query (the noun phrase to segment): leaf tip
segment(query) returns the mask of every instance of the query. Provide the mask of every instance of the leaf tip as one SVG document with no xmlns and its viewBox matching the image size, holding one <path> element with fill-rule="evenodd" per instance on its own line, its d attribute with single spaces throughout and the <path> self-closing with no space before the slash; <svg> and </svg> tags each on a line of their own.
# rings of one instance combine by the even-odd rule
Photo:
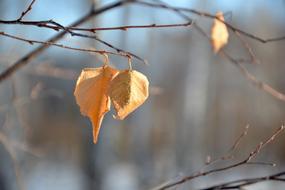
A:
<svg viewBox="0 0 285 190">
<path fill-rule="evenodd" d="M 211 29 L 211 40 L 213 48 L 214 53 L 218 53 L 218 51 L 228 43 L 229 34 L 227 28 L 226 24 L 224 22 L 224 17 L 222 12 L 220 10 L 218 13 L 217 11 L 216 17 L 214 20 L 214 22 Z"/>
</svg>

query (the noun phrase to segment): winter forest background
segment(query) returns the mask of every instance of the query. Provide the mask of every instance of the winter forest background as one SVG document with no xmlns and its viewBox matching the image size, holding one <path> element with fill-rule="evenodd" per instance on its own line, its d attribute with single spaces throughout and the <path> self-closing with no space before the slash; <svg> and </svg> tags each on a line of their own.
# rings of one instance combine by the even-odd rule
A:
<svg viewBox="0 0 285 190">
<path fill-rule="evenodd" d="M 151 88 L 151 95 L 145 104 L 123 121 L 113 120 L 111 114 L 105 116 L 97 145 L 92 144 L 92 128 L 89 120 L 81 115 L 73 95 L 76 80 L 83 67 L 97 67 L 102 65 L 102 56 L 51 47 L 14 75 L 0 84 L 0 130 L 11 143 L 18 143 L 24 147 L 15 150 L 18 174 L 15 170 L 15 164 L 5 147 L 0 143 L 0 190 L 14 190 L 19 189 L 16 178 L 20 176 L 20 183 L 28 190 L 95 190 L 125 190 L 150 189 L 169 179 L 190 174 L 203 166 L 208 155 L 215 158 L 225 153 L 248 123 L 250 127 L 248 133 L 241 143 L 236 159 L 246 156 L 257 143 L 263 140 L 284 122 L 285 104 L 250 84 L 233 65 L 223 58 L 213 53 L 211 46 L 206 38 L 190 27 L 179 27 L 175 28 L 161 28 L 131 29 L 127 31 L 98 31 L 97 35 L 116 46 L 135 53 L 148 60 L 148 66 L 134 60 L 133 67 L 149 77 Z M 241 1 L 178 0 L 176 1 L 164 1 L 174 6 L 192 8 L 214 14 L 218 11 L 224 12 L 226 21 L 246 31 L 265 38 L 285 35 L 285 2 L 281 0 L 272 1 L 262 0 Z M 276 167 L 247 165 L 227 172 L 208 176 L 177 186 L 178 190 L 200 188 L 229 180 L 275 173 L 285 168 L 285 156 L 284 151 L 285 139 L 284 135 L 261 152 L 256 161 L 275 162 Z M 100 26 L 105 27 L 127 25 L 186 23 L 183 19 L 169 11 L 131 4 L 107 12 L 95 18 L 85 26 Z M 285 45 L 284 41 L 264 44 L 248 38 L 247 39 L 261 64 L 246 64 L 247 68 L 259 79 L 268 83 L 280 91 L 285 93 L 284 64 L 285 56 L 284 51 Z M 52 19 L 64 25 L 68 25 L 89 11 L 92 0 L 37 0 L 32 10 L 24 19 L 29 20 L 45 20 Z M 0 37 L 0 72 L 36 47 L 19 41 Z M 0 29 L 13 34 L 33 39 L 46 40 L 58 32 L 48 29 L 14 25 L 0 25 Z M 15 19 L 31 1 L 25 0 L 0 0 L 0 19 Z M 60 42 L 74 46 L 109 49 L 95 41 L 66 35 Z M 237 38 L 231 35 L 226 49 L 235 57 L 248 57 L 247 53 Z M 283 189 L 285 184 L 280 182 L 263 182 L 247 189 Z M 118 68 L 128 68 L 126 59 L 116 56 L 110 56 L 111 63 Z M 210 31 L 212 20 L 194 15 L 190 15 L 206 30 Z M 101 7 L 115 1 L 107 0 L 96 1 L 95 6 Z"/>
</svg>

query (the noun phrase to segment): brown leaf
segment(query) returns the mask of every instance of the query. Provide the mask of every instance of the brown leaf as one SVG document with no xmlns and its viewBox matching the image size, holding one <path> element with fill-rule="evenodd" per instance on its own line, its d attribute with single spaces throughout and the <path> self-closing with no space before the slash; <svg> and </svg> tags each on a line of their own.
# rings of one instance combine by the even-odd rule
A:
<svg viewBox="0 0 285 190">
<path fill-rule="evenodd" d="M 147 78 L 141 73 L 137 71 L 131 70 L 124 70 L 126 71 L 121 71 L 112 81 L 110 85 L 110 88 L 109 93 L 113 104 L 117 113 L 116 119 L 118 119 L 123 120 L 126 116 L 132 112 L 141 105 L 143 104 L 148 97 L 149 93 L 148 89 L 149 83 Z"/>
<path fill-rule="evenodd" d="M 229 35 L 226 25 L 222 22 L 217 19 L 214 19 L 214 22 L 211 31 L 211 40 L 214 51 L 216 53 L 225 45 L 226 45 L 228 41 Z M 216 17 L 223 21 L 224 21 L 223 13 L 222 12 L 218 12 L 216 15 Z"/>
<path fill-rule="evenodd" d="M 98 140 L 98 136 L 101 124 L 105 114 L 110 110 L 110 99 L 108 96 L 108 90 L 110 82 L 113 78 L 118 72 L 117 70 L 112 68 L 108 66 L 104 66 L 99 68 L 89 68 L 83 69 L 77 81 L 76 86 L 74 93 L 75 97 L 76 97 L 76 101 L 80 108 L 82 115 L 88 116 L 92 122 L 93 130 L 93 140 L 95 144 Z"/>
</svg>

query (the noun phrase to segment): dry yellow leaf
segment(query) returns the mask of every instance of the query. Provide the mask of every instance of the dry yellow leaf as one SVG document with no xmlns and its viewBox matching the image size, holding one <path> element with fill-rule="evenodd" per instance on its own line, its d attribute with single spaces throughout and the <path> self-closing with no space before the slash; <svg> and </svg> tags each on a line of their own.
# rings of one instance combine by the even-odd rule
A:
<svg viewBox="0 0 285 190">
<path fill-rule="evenodd" d="M 214 22 L 211 31 L 211 40 L 214 51 L 216 53 L 225 45 L 227 44 L 229 35 L 226 25 L 222 22 L 217 19 L 214 19 Z M 218 12 L 216 15 L 216 17 L 223 21 L 224 21 L 223 13 L 222 12 Z"/>
<path fill-rule="evenodd" d="M 99 68 L 89 68 L 83 69 L 77 81 L 76 86 L 74 93 L 75 97 L 76 97 L 76 101 L 80 108 L 82 114 L 89 117 L 92 123 L 93 129 L 93 140 L 95 144 L 97 142 L 101 124 L 105 114 L 107 112 L 110 110 L 110 99 L 108 95 L 108 90 L 110 82 L 113 78 L 118 72 L 117 70 L 112 68 L 108 66 L 104 66 Z"/>
<path fill-rule="evenodd" d="M 117 119 L 123 120 L 125 117 L 145 102 L 145 101 L 148 97 L 149 93 L 148 89 L 149 85 L 148 79 L 141 73 L 137 71 L 131 70 L 125 70 L 123 71 L 122 71 L 111 81 L 109 93 L 112 102 L 117 113 L 118 114 L 114 117 Z"/>
</svg>

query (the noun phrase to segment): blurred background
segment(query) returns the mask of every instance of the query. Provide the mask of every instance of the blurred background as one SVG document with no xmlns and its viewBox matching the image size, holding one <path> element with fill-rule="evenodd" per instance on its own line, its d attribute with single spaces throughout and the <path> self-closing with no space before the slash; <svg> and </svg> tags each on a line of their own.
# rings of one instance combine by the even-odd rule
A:
<svg viewBox="0 0 285 190">
<path fill-rule="evenodd" d="M 205 163 L 207 157 L 217 158 L 223 155 L 231 147 L 246 125 L 250 125 L 248 134 L 242 141 L 236 152 L 234 160 L 221 162 L 210 167 L 217 167 L 245 158 L 256 145 L 284 123 L 285 110 L 284 103 L 253 86 L 245 79 L 234 65 L 213 53 L 210 45 L 205 37 L 191 27 L 180 27 L 176 28 L 131 29 L 127 31 L 103 31 L 96 33 L 99 37 L 112 44 L 141 56 L 150 63 L 146 66 L 134 59 L 133 67 L 146 75 L 150 81 L 151 94 L 146 103 L 122 121 L 112 119 L 113 110 L 105 116 L 100 133 L 98 142 L 95 146 L 92 141 L 92 128 L 89 119 L 81 115 L 73 94 L 76 80 L 83 68 L 102 66 L 102 56 L 51 47 L 14 75 L 0 84 L 0 190 L 95 190 L 125 190 L 150 189 L 170 179 L 174 180 L 200 170 Z M 171 5 L 192 8 L 214 14 L 218 11 L 226 12 L 226 20 L 241 29 L 264 38 L 281 36 L 285 34 L 285 2 L 281 0 L 270 1 L 264 0 L 241 1 L 211 0 L 188 0 L 164 1 Z M 262 151 L 255 161 L 274 162 L 277 167 L 246 165 L 233 170 L 212 175 L 180 185 L 175 189 L 180 190 L 206 187 L 230 180 L 248 177 L 267 175 L 285 169 L 284 134 Z M 162 24 L 186 23 L 172 11 L 151 8 L 138 5 L 128 5 L 107 12 L 95 18 L 85 26 L 107 27 L 125 25 Z M 270 84 L 281 92 L 285 92 L 285 83 L 284 74 L 285 66 L 284 41 L 264 44 L 246 38 L 261 64 L 247 64 L 246 66 L 257 78 Z M 66 26 L 84 15 L 90 10 L 91 0 L 37 0 L 32 10 L 24 19 L 29 20 L 44 20 L 51 19 Z M 0 72 L 37 47 L 22 42 L 0 37 Z M 58 32 L 52 30 L 28 26 L 0 25 L 0 30 L 30 39 L 46 40 Z M 17 18 L 31 1 L 25 0 L 0 0 L 0 18 L 8 20 Z M 59 43 L 79 47 L 111 50 L 94 41 L 66 35 Z M 231 33 L 226 50 L 236 58 L 249 58 L 248 53 L 237 38 Z M 283 189 L 285 184 L 278 182 L 267 182 L 252 186 L 247 189 Z M 128 68 L 127 59 L 111 55 L 110 60 L 112 65 L 120 69 Z M 212 20 L 188 14 L 209 33 Z M 99 0 L 94 2 L 98 8 L 113 2 L 113 0 Z"/>
</svg>

